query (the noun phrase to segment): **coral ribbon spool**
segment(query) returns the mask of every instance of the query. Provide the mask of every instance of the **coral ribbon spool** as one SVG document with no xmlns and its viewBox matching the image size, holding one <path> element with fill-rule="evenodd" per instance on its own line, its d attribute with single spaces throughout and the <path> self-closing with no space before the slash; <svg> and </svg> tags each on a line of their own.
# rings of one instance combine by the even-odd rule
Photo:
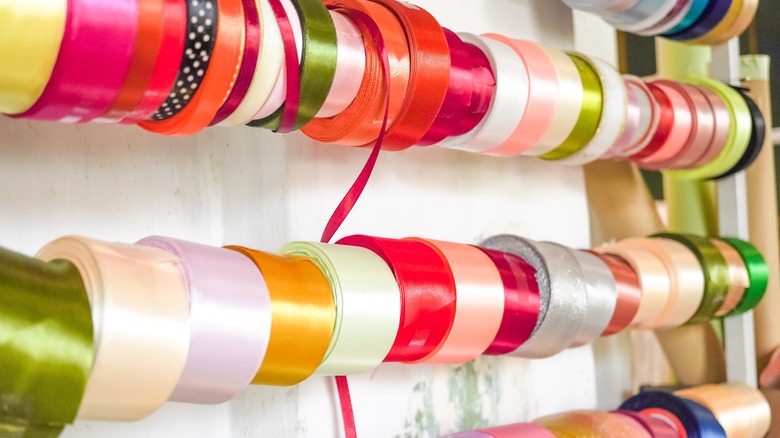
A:
<svg viewBox="0 0 780 438">
<path fill-rule="evenodd" d="M 64 34 L 55 66 L 48 83 L 42 94 L 32 107 L 16 116 L 32 119 L 56 121 L 68 123 L 82 123 L 90 121 L 105 113 L 119 93 L 128 72 L 136 39 L 138 20 L 138 5 L 136 0 L 103 1 L 99 0 L 69 0 Z"/>
<path fill-rule="evenodd" d="M 364 248 L 311 242 L 292 242 L 283 246 L 280 252 L 292 255 L 307 257 L 318 266 L 328 280 L 334 296 L 336 312 L 335 325 L 328 349 L 315 375 L 337 375 L 342 376 L 367 372 L 380 364 L 390 350 L 397 334 L 401 311 L 400 292 L 392 272 L 384 261 L 374 253 Z"/>
<path fill-rule="evenodd" d="M 240 253 L 247 257 L 256 265 L 266 282 L 270 296 L 272 317 L 270 339 L 264 360 L 252 383 L 264 385 L 283 386 L 291 386 L 301 382 L 313 374 L 320 365 L 332 338 L 336 312 L 333 294 L 327 279 L 317 266 L 307 258 L 295 256 L 280 256 L 237 246 L 227 246 L 226 248 Z"/>
<path fill-rule="evenodd" d="M 158 248 L 179 258 L 178 266 L 188 294 L 190 314 L 190 340 L 187 361 L 178 383 L 169 400 L 183 402 L 209 404 L 219 404 L 233 399 L 250 384 L 262 362 L 268 345 L 271 327 L 271 311 L 268 290 L 264 280 L 253 263 L 245 257 L 233 251 L 170 238 L 154 236 L 143 239 L 135 245 Z"/>
<path fill-rule="evenodd" d="M 454 279 L 444 260 L 432 249 L 422 242 L 355 235 L 338 240 L 338 244 L 362 247 L 372 251 L 381 257 L 390 267 L 400 288 L 401 296 L 401 320 L 399 329 L 393 345 L 384 362 L 401 362 L 414 363 L 425 359 L 445 341 L 451 330 L 455 315 L 457 298 Z"/>
<path fill-rule="evenodd" d="M 618 333 L 627 328 L 635 317 L 639 308 L 642 296 L 642 292 L 640 288 L 640 281 L 637 274 L 626 261 L 619 257 L 607 254 L 594 253 L 605 263 L 612 273 L 616 283 L 617 296 L 617 300 L 614 313 L 602 335 L 606 336 Z"/>
<path fill-rule="evenodd" d="M 146 417 L 162 406 L 176 387 L 186 363 L 190 338 L 189 306 L 184 281 L 178 267 L 179 259 L 161 249 L 103 242 L 81 237 L 63 237 L 48 244 L 35 256 L 47 261 L 62 259 L 69 261 L 77 267 L 85 284 L 91 305 L 94 330 L 95 359 L 77 418 L 95 420 L 134 421 Z"/>
<path fill-rule="evenodd" d="M 632 158 L 642 166 L 656 166 L 660 163 L 668 162 L 678 156 L 690 142 L 694 141 L 698 127 L 695 112 L 694 102 L 688 97 L 687 90 L 677 86 L 672 81 L 659 80 L 647 83 L 660 102 L 664 100 L 657 96 L 664 95 L 673 114 L 666 138 L 661 141 L 652 152 L 645 151 Z"/>
<path fill-rule="evenodd" d="M 720 251 L 727 263 L 730 277 L 730 283 L 725 301 L 721 307 L 714 316 L 721 317 L 725 316 L 735 309 L 743 298 L 748 287 L 750 287 L 750 277 L 746 265 L 739 252 L 733 247 L 724 241 L 717 239 L 710 239 L 711 243 Z"/>
<path fill-rule="evenodd" d="M 29 0 L 24 2 L 6 1 L 0 4 L 0 51 L 3 55 L 3 67 L 0 73 L 0 113 L 18 114 L 27 110 L 39 99 L 51 77 L 58 55 L 65 30 L 67 7 L 68 0 Z"/>
<path fill-rule="evenodd" d="M 725 431 L 729 438 L 762 438 L 769 432 L 772 415 L 769 403 L 760 391 L 740 383 L 727 383 L 718 385 L 710 384 L 676 391 L 675 395 L 700 403 L 711 411 Z"/>
<path fill-rule="evenodd" d="M 716 93 L 708 87 L 698 86 L 694 86 L 700 93 L 704 95 L 712 110 L 714 121 L 714 134 L 711 142 L 702 155 L 692 164 L 687 167 L 694 167 L 703 165 L 712 161 L 721 154 L 729 141 L 731 133 L 731 111 L 724 100 Z"/>
<path fill-rule="evenodd" d="M 505 294 L 501 275 L 489 256 L 479 249 L 473 246 L 428 239 L 411 238 L 406 240 L 414 240 L 424 243 L 439 254 L 449 267 L 454 278 L 457 297 L 455 315 L 450 332 L 445 342 L 423 361 L 429 363 L 464 363 L 474 359 L 486 351 L 497 337 L 505 310 Z"/>
</svg>

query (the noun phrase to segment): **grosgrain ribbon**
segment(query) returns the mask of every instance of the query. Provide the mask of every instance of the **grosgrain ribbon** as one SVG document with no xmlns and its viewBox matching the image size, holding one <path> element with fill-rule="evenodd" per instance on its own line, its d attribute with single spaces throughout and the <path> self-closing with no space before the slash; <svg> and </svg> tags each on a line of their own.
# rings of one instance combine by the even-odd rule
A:
<svg viewBox="0 0 780 438">
<path fill-rule="evenodd" d="M 89 302 L 84 284 L 75 266 L 68 261 L 58 260 L 47 263 L 0 248 L 0 324 L 0 393 L 4 394 L 0 417 L 0 432 L 9 428 L 15 431 L 10 436 L 57 437 L 64 426 L 74 422 L 93 363 L 93 330 Z"/>
</svg>

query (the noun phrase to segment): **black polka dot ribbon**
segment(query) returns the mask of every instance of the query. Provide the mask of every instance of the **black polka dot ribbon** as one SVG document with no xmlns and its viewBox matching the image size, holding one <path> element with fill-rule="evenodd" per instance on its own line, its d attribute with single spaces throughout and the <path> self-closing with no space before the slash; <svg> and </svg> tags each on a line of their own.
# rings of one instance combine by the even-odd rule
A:
<svg viewBox="0 0 780 438">
<path fill-rule="evenodd" d="M 187 0 L 187 32 L 183 55 L 179 70 L 174 87 L 166 100 L 150 119 L 160 121 L 173 117 L 183 110 L 192 99 L 204 79 L 211 57 L 215 42 L 218 17 L 218 0 Z"/>
</svg>

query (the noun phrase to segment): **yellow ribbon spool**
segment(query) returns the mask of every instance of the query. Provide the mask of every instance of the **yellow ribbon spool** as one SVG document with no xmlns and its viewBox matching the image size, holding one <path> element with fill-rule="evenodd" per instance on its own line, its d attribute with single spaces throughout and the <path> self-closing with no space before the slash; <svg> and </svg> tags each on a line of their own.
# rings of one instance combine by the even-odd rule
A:
<svg viewBox="0 0 780 438">
<path fill-rule="evenodd" d="M 67 6 L 67 0 L 0 0 L 0 52 L 2 56 L 0 72 L 0 112 L 8 114 L 19 114 L 29 109 L 41 96 L 52 74 L 64 35 Z"/>
</svg>

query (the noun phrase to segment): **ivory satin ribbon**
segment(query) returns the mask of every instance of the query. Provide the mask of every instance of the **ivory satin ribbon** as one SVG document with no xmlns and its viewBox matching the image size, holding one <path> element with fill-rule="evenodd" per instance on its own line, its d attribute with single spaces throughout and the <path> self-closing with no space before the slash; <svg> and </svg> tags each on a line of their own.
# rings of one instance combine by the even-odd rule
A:
<svg viewBox="0 0 780 438">
<path fill-rule="evenodd" d="M 77 267 L 85 284 L 90 301 L 95 337 L 95 361 L 78 414 L 78 419 L 125 421 L 138 420 L 154 412 L 167 400 L 175 388 L 185 367 L 190 339 L 189 307 L 184 282 L 178 267 L 178 258 L 160 249 L 104 242 L 81 237 L 70 236 L 55 240 L 42 248 L 36 257 L 47 261 L 62 259 L 69 261 Z"/>
<path fill-rule="evenodd" d="M 234 398 L 251 383 L 263 360 L 269 341 L 271 326 L 271 313 L 269 293 L 264 280 L 253 263 L 245 257 L 233 251 L 165 237 L 149 237 L 137 242 L 138 245 L 162 249 L 180 259 L 179 267 L 187 288 L 190 312 L 190 337 L 189 352 L 183 373 L 170 399 L 174 401 L 209 404 L 223 403 Z"/>
<path fill-rule="evenodd" d="M 695 401 L 707 407 L 715 416 L 727 434 L 729 438 L 762 438 L 769 432 L 771 419 L 771 412 L 769 404 L 764 396 L 756 389 L 740 383 L 712 384 L 676 391 L 675 395 Z"/>
<path fill-rule="evenodd" d="M 371 370 L 380 364 L 390 350 L 398 330 L 400 318 L 400 292 L 392 272 L 384 261 L 374 253 L 364 248 L 311 242 L 291 242 L 282 247 L 280 251 L 286 254 L 307 257 L 320 268 L 330 284 L 335 300 L 336 316 L 332 339 L 322 362 L 316 371 L 317 375 L 343 375 L 358 374 Z"/>
</svg>

